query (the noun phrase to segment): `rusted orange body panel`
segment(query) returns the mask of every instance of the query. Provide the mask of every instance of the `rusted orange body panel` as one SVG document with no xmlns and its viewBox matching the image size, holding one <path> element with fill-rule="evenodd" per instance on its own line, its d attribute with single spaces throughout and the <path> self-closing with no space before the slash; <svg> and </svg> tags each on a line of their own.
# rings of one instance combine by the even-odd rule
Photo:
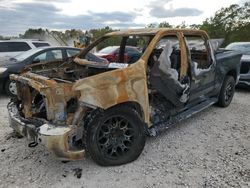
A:
<svg viewBox="0 0 250 188">
<path fill-rule="evenodd" d="M 144 115 L 144 119 L 147 124 L 149 124 L 149 106 L 147 84 L 146 73 L 145 68 L 146 64 L 142 59 L 136 63 L 126 68 L 122 69 L 118 69 L 100 74 L 90 77 L 79 80 L 73 85 L 73 90 L 80 91 L 81 95 L 79 101 L 104 109 L 107 109 L 118 104 L 129 102 L 134 102 L 138 103 L 142 107 Z M 80 64 L 85 64 L 84 60 L 76 59 L 75 61 Z"/>
</svg>

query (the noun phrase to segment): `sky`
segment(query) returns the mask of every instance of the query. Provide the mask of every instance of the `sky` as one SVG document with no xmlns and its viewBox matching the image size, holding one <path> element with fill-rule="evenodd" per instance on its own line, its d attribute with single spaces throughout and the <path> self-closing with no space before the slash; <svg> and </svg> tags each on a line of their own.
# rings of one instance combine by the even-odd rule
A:
<svg viewBox="0 0 250 188">
<path fill-rule="evenodd" d="M 207 18 L 213 16 L 216 11 L 223 7 L 229 6 L 232 4 L 240 4 L 250 0 L 127 0 L 123 1 L 117 0 L 0 0 L 0 35 L 7 36 L 16 36 L 29 28 L 47 28 L 51 30 L 79 29 L 86 30 L 94 28 L 101 28 L 107 26 L 109 26 L 115 29 L 141 28 L 151 23 L 157 24 L 161 22 L 165 21 L 173 25 L 177 25 L 183 22 L 187 24 L 199 24 Z"/>
</svg>

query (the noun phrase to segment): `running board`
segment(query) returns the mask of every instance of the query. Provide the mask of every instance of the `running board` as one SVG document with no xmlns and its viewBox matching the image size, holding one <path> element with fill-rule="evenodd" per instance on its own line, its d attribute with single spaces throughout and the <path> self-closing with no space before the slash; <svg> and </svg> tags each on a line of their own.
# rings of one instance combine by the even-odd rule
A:
<svg viewBox="0 0 250 188">
<path fill-rule="evenodd" d="M 148 129 L 149 135 L 152 136 L 156 136 L 161 132 L 169 128 L 173 125 L 181 121 L 191 117 L 192 116 L 200 112 L 216 103 L 219 100 L 216 98 L 211 98 L 202 102 L 197 105 L 186 110 L 177 115 L 170 117 L 170 119 L 166 122 L 159 123 L 155 125 L 154 125 Z"/>
</svg>

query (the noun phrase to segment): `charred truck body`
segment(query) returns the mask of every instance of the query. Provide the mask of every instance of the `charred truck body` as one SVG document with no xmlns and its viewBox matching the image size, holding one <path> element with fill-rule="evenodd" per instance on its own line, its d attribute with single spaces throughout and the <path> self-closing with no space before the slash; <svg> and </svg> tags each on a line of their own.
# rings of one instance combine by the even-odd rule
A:
<svg viewBox="0 0 250 188">
<path fill-rule="evenodd" d="M 223 107 L 228 106 L 233 98 L 235 85 L 239 78 L 241 53 L 226 51 L 217 52 L 213 48 L 207 35 L 204 31 L 193 30 L 157 29 L 142 29 L 138 30 L 119 31 L 107 34 L 82 50 L 78 56 L 65 62 L 60 61 L 47 63 L 43 63 L 27 67 L 21 75 L 11 75 L 11 79 L 16 81 L 18 94 L 8 105 L 10 124 L 17 133 L 27 137 L 35 143 L 41 142 L 54 154 L 61 160 L 78 160 L 84 157 L 85 151 L 89 152 L 94 161 L 101 165 L 118 165 L 130 162 L 138 158 L 144 147 L 147 134 L 155 136 L 162 130 L 216 103 Z M 93 48 L 100 46 L 104 43 L 108 44 L 109 40 L 116 41 L 120 47 L 118 62 L 102 63 L 87 61 L 84 57 Z M 125 45 L 139 45 L 142 50 L 142 56 L 130 64 L 124 64 Z"/>
</svg>

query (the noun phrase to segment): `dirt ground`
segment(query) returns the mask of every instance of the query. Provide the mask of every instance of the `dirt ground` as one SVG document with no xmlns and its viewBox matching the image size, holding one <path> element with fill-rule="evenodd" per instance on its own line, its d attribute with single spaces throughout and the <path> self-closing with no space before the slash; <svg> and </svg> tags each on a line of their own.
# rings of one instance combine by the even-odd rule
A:
<svg viewBox="0 0 250 188">
<path fill-rule="evenodd" d="M 225 109 L 214 106 L 183 122 L 169 129 L 158 137 L 152 138 L 148 138 L 143 152 L 139 159 L 132 163 L 117 167 L 101 167 L 97 165 L 88 157 L 82 161 L 63 163 L 57 160 L 52 156 L 40 145 L 35 148 L 28 148 L 28 141 L 24 138 L 20 139 L 13 137 L 12 130 L 9 126 L 6 106 L 9 99 L 1 94 L 0 99 L 0 187 L 74 187 L 95 188 L 124 187 L 128 188 L 137 187 L 143 188 L 160 187 L 250 187 L 250 92 L 245 90 L 238 90 L 231 105 Z"/>
</svg>

